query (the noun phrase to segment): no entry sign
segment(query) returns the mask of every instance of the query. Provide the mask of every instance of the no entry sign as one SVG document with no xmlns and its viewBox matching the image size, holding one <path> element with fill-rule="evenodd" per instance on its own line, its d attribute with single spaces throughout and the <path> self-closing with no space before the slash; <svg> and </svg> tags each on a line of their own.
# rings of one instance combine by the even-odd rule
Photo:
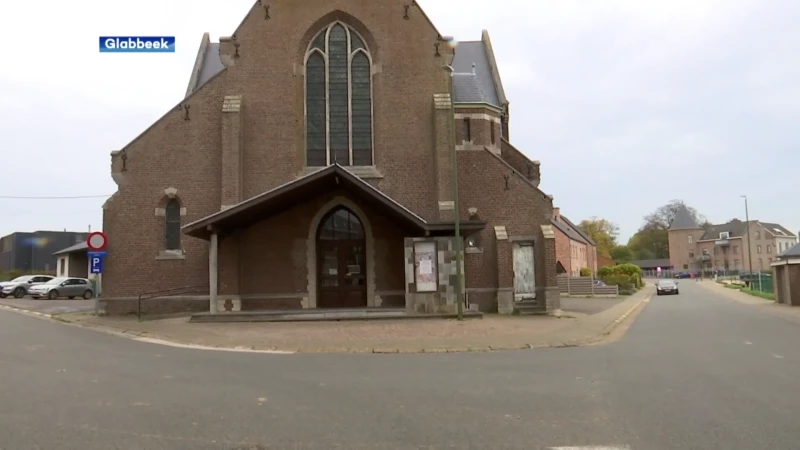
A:
<svg viewBox="0 0 800 450">
<path fill-rule="evenodd" d="M 95 251 L 102 251 L 106 249 L 108 241 L 107 236 L 102 232 L 93 232 L 88 235 L 87 241 L 87 245 L 90 250 Z"/>
</svg>

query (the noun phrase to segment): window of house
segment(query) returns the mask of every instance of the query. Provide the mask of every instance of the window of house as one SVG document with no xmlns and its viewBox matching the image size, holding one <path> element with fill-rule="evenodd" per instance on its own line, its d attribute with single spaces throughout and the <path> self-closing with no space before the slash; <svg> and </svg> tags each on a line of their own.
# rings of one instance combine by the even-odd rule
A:
<svg viewBox="0 0 800 450">
<path fill-rule="evenodd" d="M 760 231 L 755 231 L 755 239 L 759 240 L 761 237 Z"/>
<path fill-rule="evenodd" d="M 165 250 L 181 250 L 181 242 L 180 237 L 181 227 L 180 204 L 177 199 L 172 198 L 168 201 L 165 208 Z"/>
<path fill-rule="evenodd" d="M 703 248 L 702 253 L 704 256 L 708 256 L 709 254 L 709 253 L 708 249 L 704 249 Z"/>
<path fill-rule="evenodd" d="M 506 127 L 505 128 L 506 121 L 506 119 L 505 115 L 501 115 L 500 119 L 501 135 L 503 138 L 508 139 L 508 136 L 507 136 L 505 131 Z"/>
<path fill-rule="evenodd" d="M 490 123 L 490 134 L 491 144 L 493 144 L 493 146 L 496 142 L 496 135 L 495 124 L 492 120 Z"/>
<path fill-rule="evenodd" d="M 761 245 L 757 245 L 757 253 L 760 254 L 761 252 Z"/>
<path fill-rule="evenodd" d="M 713 253 L 715 254 L 713 255 L 717 255 L 719 250 L 719 248 L 718 247 L 714 247 Z"/>
<path fill-rule="evenodd" d="M 689 258 L 692 259 L 694 258 L 694 254 L 693 252 L 689 252 Z"/>
<path fill-rule="evenodd" d="M 62 277 L 63 276 L 65 275 L 66 267 L 66 258 L 60 258 L 59 261 L 59 273 Z"/>
<path fill-rule="evenodd" d="M 729 239 L 729 232 L 720 232 L 719 237 L 719 239 Z"/>
<path fill-rule="evenodd" d="M 735 261 L 734 259 L 734 270 L 739 270 L 740 268 L 740 260 L 736 259 Z"/>
<path fill-rule="evenodd" d="M 733 248 L 733 252 L 734 254 L 738 254 L 739 250 L 739 249 L 738 245 L 734 245 Z"/>
<path fill-rule="evenodd" d="M 312 167 L 323 166 L 335 163 L 347 166 L 369 166 L 373 164 L 372 142 L 373 138 L 371 57 L 365 43 L 355 31 L 339 22 L 330 25 L 313 39 L 306 58 L 306 139 L 307 165 Z"/>
<path fill-rule="evenodd" d="M 469 142 L 473 141 L 472 140 L 471 131 L 471 120 L 468 118 L 464 118 L 463 121 L 463 140 Z"/>
<path fill-rule="evenodd" d="M 693 236 L 689 235 L 691 236 L 688 236 L 688 243 L 691 244 L 693 243 Z"/>
<path fill-rule="evenodd" d="M 766 247 L 766 251 L 768 254 L 772 252 L 772 250 L 771 252 L 772 249 L 771 245 L 767 245 Z"/>
</svg>

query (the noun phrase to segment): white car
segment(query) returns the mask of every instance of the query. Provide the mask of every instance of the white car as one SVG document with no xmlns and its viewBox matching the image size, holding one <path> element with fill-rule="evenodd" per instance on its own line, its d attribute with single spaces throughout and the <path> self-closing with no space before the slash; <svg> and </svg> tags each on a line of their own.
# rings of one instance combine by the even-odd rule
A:
<svg viewBox="0 0 800 450">
<path fill-rule="evenodd" d="M 94 295 L 93 290 L 93 286 L 90 280 L 82 278 L 66 277 L 57 277 L 43 284 L 33 286 L 28 290 L 28 294 L 35 299 L 46 298 L 52 300 L 62 297 L 66 297 L 72 299 L 79 297 L 86 299 L 91 299 Z"/>
<path fill-rule="evenodd" d="M 55 278 L 51 276 L 35 275 L 27 275 L 25 276 L 21 276 L 7 282 L 0 282 L 0 298 L 5 298 L 12 295 L 16 298 L 20 298 L 24 297 L 32 286 L 43 284 Z"/>
</svg>

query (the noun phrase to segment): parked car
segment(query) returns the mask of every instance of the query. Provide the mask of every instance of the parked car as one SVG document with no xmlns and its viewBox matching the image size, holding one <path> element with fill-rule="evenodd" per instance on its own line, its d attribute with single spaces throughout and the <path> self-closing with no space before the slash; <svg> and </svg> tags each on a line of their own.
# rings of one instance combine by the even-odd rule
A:
<svg viewBox="0 0 800 450">
<path fill-rule="evenodd" d="M 25 276 L 21 276 L 7 282 L 0 282 L 0 298 L 6 298 L 10 295 L 12 295 L 16 298 L 21 298 L 28 294 L 30 287 L 43 284 L 53 279 L 55 277 L 42 275 L 27 275 Z"/>
<path fill-rule="evenodd" d="M 677 279 L 686 279 L 691 278 L 691 273 L 687 272 L 681 272 L 675 275 L 676 280 Z"/>
<path fill-rule="evenodd" d="M 72 299 L 79 297 L 90 300 L 93 296 L 93 286 L 90 280 L 82 278 L 64 277 L 59 277 L 52 279 L 46 283 L 30 287 L 28 293 L 35 299 L 46 298 L 52 300 L 62 297 L 66 297 Z"/>
<path fill-rule="evenodd" d="M 670 279 L 663 279 L 658 282 L 656 286 L 657 290 L 657 295 L 678 295 L 679 293 L 678 282 Z"/>
</svg>

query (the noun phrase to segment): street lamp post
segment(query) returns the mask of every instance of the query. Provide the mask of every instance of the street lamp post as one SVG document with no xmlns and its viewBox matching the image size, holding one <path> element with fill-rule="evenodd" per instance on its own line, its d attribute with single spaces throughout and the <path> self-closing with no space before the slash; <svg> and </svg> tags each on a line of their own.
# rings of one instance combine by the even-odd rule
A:
<svg viewBox="0 0 800 450">
<path fill-rule="evenodd" d="M 752 253 L 750 233 L 749 211 L 748 206 L 748 200 L 746 195 L 742 195 L 741 197 L 744 198 L 746 218 L 746 228 L 748 247 L 748 271 L 752 274 Z"/>
</svg>

